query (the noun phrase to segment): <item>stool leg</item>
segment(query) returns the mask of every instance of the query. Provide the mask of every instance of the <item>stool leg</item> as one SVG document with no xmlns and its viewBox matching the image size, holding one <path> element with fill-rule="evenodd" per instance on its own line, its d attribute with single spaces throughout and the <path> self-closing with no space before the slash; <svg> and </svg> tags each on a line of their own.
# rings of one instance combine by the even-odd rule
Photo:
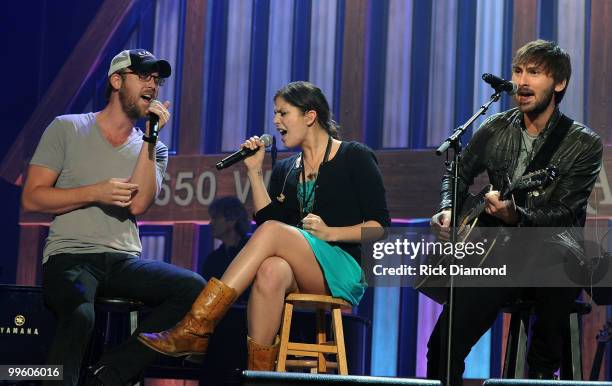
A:
<svg viewBox="0 0 612 386">
<path fill-rule="evenodd" d="M 516 362 L 514 378 L 521 379 L 525 378 L 526 362 L 528 339 L 528 334 L 530 319 L 530 311 L 520 312 L 520 326 L 517 341 Z"/>
<path fill-rule="evenodd" d="M 580 333 L 578 315 L 576 312 L 569 315 L 569 333 L 566 339 L 564 353 L 562 361 L 561 372 L 562 379 L 582 381 L 582 362 L 580 346 Z M 570 342 L 566 342 L 568 338 Z"/>
<path fill-rule="evenodd" d="M 342 313 L 340 307 L 335 307 L 332 311 L 332 323 L 333 327 L 334 339 L 337 349 L 338 374 L 343 375 L 348 375 L 347 361 L 342 321 Z"/>
<path fill-rule="evenodd" d="M 292 317 L 293 308 L 293 304 L 289 303 L 285 303 L 281 328 L 280 345 L 278 358 L 276 368 L 276 372 L 286 372 L 286 364 L 288 345 L 289 340 Z"/>
<path fill-rule="evenodd" d="M 316 340 L 317 344 L 324 344 L 327 340 L 325 328 L 325 311 L 319 308 L 316 312 L 316 334 L 317 332 Z M 318 353 L 317 368 L 317 372 L 322 373 L 327 373 L 327 365 L 325 357 L 323 353 Z"/>
<path fill-rule="evenodd" d="M 512 315 L 510 315 L 510 321 L 506 343 L 506 348 L 504 361 L 503 365 L 502 378 L 506 379 L 514 377 L 516 364 L 515 362 L 516 340 L 516 336 L 517 322 L 516 318 Z"/>
<path fill-rule="evenodd" d="M 132 335 L 135 331 L 138 325 L 138 311 L 131 311 L 130 314 L 130 332 Z"/>
<path fill-rule="evenodd" d="M 518 337 L 520 329 L 520 317 L 516 313 L 510 314 L 510 322 L 507 339 L 505 358 L 504 363 L 502 377 L 507 379 L 510 378 L 514 378 L 516 373 L 516 367 L 518 343 Z"/>
<path fill-rule="evenodd" d="M 130 323 L 130 334 L 134 334 L 135 331 L 138 326 L 138 312 L 139 311 L 135 310 L 129 313 Z M 144 386 L 144 376 L 141 372 L 141 376 L 140 378 L 137 382 L 132 385 L 134 386 Z"/>
<path fill-rule="evenodd" d="M 511 315 L 509 330 L 507 340 L 505 357 L 502 376 L 504 378 L 524 378 L 525 370 L 525 364 L 527 340 L 527 325 L 529 321 L 529 314 L 524 312 L 516 312 Z"/>
<path fill-rule="evenodd" d="M 111 342 L 110 343 L 111 319 L 111 314 L 112 313 L 108 312 L 106 313 L 105 326 L 104 339 L 103 352 L 107 351 L 109 347 Z"/>
</svg>

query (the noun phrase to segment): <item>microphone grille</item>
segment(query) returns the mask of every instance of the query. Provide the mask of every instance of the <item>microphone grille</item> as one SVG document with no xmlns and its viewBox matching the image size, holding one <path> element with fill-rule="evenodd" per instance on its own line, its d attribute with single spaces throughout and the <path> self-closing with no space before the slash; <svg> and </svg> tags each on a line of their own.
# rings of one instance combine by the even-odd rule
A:
<svg viewBox="0 0 612 386">
<path fill-rule="evenodd" d="M 272 144 L 273 140 L 273 139 L 272 135 L 268 134 L 263 134 L 260 138 L 263 142 L 265 146 L 266 147 L 268 147 Z"/>
<path fill-rule="evenodd" d="M 509 96 L 510 95 L 513 95 L 517 93 L 518 89 L 518 85 L 514 82 L 510 81 L 509 83 L 512 85 L 512 89 L 507 92 Z"/>
</svg>

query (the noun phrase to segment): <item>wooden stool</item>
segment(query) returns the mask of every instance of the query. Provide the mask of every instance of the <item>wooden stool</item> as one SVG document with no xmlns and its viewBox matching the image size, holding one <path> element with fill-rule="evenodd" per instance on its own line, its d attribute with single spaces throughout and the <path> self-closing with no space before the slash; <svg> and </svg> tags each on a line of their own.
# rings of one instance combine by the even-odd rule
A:
<svg viewBox="0 0 612 386">
<path fill-rule="evenodd" d="M 342 321 L 342 309 L 352 309 L 351 304 L 342 299 L 324 295 L 303 294 L 293 293 L 286 296 L 281 329 L 280 346 L 276 369 L 279 372 L 285 372 L 287 367 L 294 368 L 309 368 L 317 373 L 326 373 L 328 369 L 337 369 L 338 374 L 347 375 L 348 371 Z M 294 306 L 316 310 L 316 344 L 289 342 L 293 310 Z M 333 341 L 326 341 L 325 314 L 326 310 L 331 310 L 332 321 L 331 325 L 333 336 Z M 317 359 L 311 360 L 305 360 L 299 359 L 287 360 L 288 355 L 300 357 L 312 357 Z M 336 354 L 336 362 L 329 361 L 325 358 L 325 354 Z"/>
</svg>

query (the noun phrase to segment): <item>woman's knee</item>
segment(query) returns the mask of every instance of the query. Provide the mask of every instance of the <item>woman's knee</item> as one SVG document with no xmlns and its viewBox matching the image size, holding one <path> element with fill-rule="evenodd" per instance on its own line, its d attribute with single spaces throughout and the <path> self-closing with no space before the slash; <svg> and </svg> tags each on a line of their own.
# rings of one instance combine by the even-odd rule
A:
<svg viewBox="0 0 612 386">
<path fill-rule="evenodd" d="M 261 264 L 257 272 L 253 286 L 255 291 L 262 293 L 276 293 L 287 290 L 291 285 L 293 281 L 293 274 L 290 266 L 285 260 L 279 257 L 270 257 Z"/>
<path fill-rule="evenodd" d="M 253 232 L 252 238 L 271 237 L 274 239 L 278 239 L 278 236 L 283 232 L 287 230 L 288 225 L 278 221 L 274 220 L 268 220 L 258 226 L 254 233 Z"/>
</svg>

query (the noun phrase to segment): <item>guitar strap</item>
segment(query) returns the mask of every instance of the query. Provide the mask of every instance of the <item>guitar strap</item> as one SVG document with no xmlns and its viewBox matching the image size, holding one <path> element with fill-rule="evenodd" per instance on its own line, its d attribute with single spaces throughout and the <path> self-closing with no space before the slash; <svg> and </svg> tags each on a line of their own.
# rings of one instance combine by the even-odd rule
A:
<svg viewBox="0 0 612 386">
<path fill-rule="evenodd" d="M 574 122 L 573 120 L 562 114 L 554 128 L 547 139 L 526 169 L 523 175 L 542 169 L 547 167 L 553 155 L 559 147 L 560 144 L 565 137 Z"/>
<path fill-rule="evenodd" d="M 571 127 L 574 121 L 566 116 L 562 114 L 561 115 L 557 123 L 543 145 L 529 164 L 523 174 L 524 175 L 546 168 L 550 162 L 553 155 L 557 150 Z M 515 193 L 514 196 L 515 202 L 519 205 L 524 205 L 527 197 L 527 192 L 523 191 Z"/>
</svg>

